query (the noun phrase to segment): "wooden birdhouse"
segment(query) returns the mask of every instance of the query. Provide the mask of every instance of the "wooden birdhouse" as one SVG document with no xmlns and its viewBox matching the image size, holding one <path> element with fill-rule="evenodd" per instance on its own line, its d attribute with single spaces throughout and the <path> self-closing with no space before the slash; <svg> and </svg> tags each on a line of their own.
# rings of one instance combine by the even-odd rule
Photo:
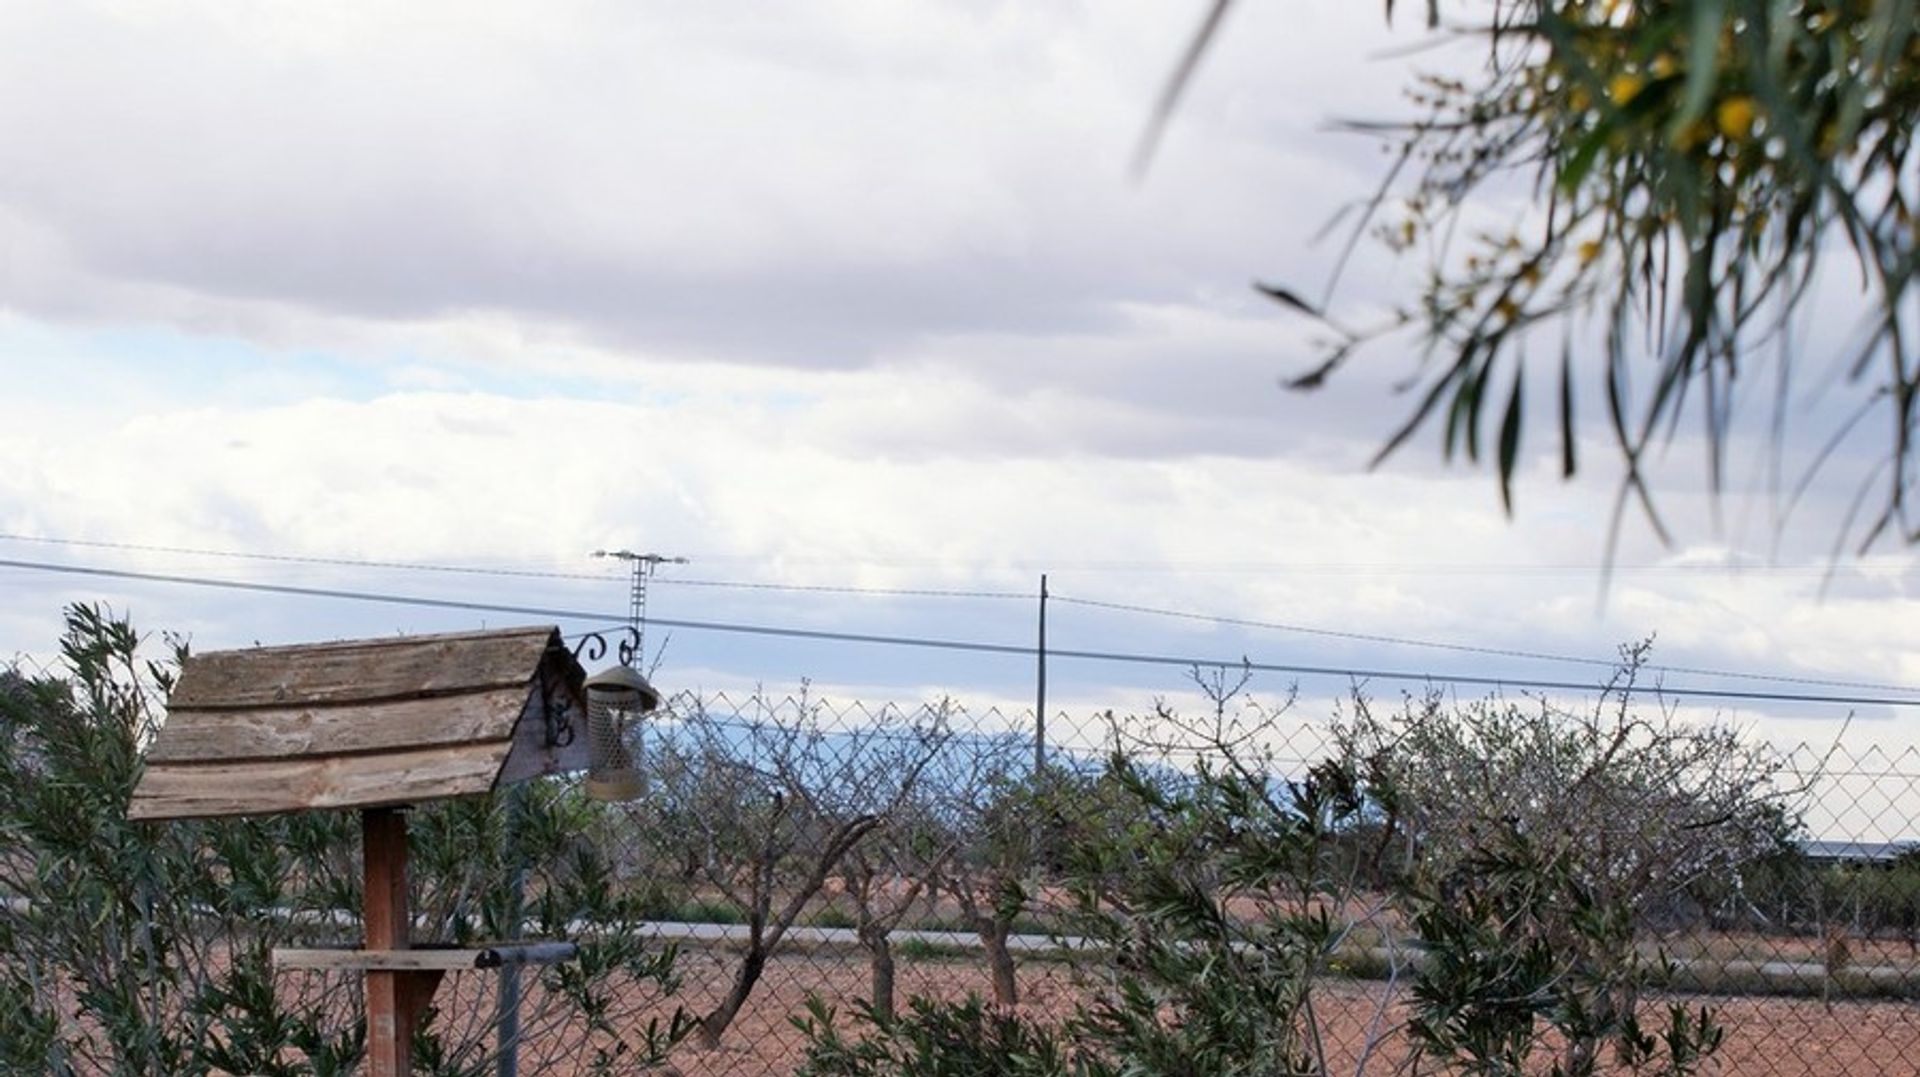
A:
<svg viewBox="0 0 1920 1077">
<path fill-rule="evenodd" d="M 133 794 L 129 816 L 138 820 L 269 814 L 301 810 L 382 807 L 486 793 L 504 784 L 585 767 L 583 672 L 551 626 L 460 634 L 402 637 L 203 653 L 189 657 L 169 698 L 167 719 L 147 752 L 145 772 Z"/>
<path fill-rule="evenodd" d="M 413 948 L 409 937 L 406 822 L 398 808 L 439 799 L 483 795 L 506 784 L 587 767 L 585 674 L 552 626 L 460 634 L 389 638 L 205 653 L 187 659 L 128 809 L 134 820 L 169 820 L 349 808 L 362 811 L 365 881 L 364 946 L 359 949 L 275 951 L 280 967 L 364 970 L 367 978 L 368 1073 L 406 1075 L 412 1031 L 445 970 L 564 961 L 574 954 L 571 944 L 522 942 L 461 950 Z"/>
</svg>

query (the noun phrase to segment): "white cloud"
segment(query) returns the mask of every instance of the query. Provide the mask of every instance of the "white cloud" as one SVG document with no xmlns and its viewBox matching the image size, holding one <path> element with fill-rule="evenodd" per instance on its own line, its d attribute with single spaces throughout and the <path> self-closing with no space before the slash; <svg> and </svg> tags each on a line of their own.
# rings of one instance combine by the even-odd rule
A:
<svg viewBox="0 0 1920 1077">
<path fill-rule="evenodd" d="M 1624 573 L 1600 613 L 1591 573 L 1541 574 L 1526 566 L 1593 562 L 1591 528 L 1508 526 L 1493 510 L 1493 491 L 1480 475 L 1355 477 L 1284 457 L 1184 456 L 1155 463 L 1041 446 L 1028 453 L 913 452 L 887 453 L 893 436 L 847 429 L 861 415 L 907 415 L 931 429 L 964 430 L 990 401 L 879 371 L 831 376 L 816 395 L 757 394 L 686 378 L 658 402 L 613 402 L 446 392 L 397 392 L 362 401 L 320 398 L 282 406 L 164 409 L 71 442 L 0 433 L 0 452 L 18 465 L 0 477 L 7 530 L 156 544 L 458 563 L 512 561 L 582 566 L 585 550 L 633 544 L 698 554 L 707 574 L 861 586 L 1027 587 L 1050 565 L 1060 594 L 1371 634 L 1606 657 L 1615 643 L 1657 631 L 1664 662 L 1898 683 L 1920 679 L 1904 631 L 1920 605 L 1911 566 L 1890 562 L 1872 583 L 1817 602 L 1817 576 L 1699 572 Z M 1496 659 L 1123 616 L 1084 615 L 1067 637 L 1081 646 L 1453 672 L 1506 668 L 1564 680 L 1568 671 Z M 730 615 L 864 629 L 893 617 L 884 607 L 828 602 L 769 611 L 734 605 Z M 909 634 L 1003 639 L 1007 625 L 993 620 L 901 628 Z M 1543 486 L 1548 517 L 1593 518 L 1590 494 Z M 559 603 L 613 609 L 618 588 L 600 588 L 598 598 Z M 226 635 L 248 632 L 236 602 Z M 221 600 L 180 594 L 182 611 Z M 153 556 L 145 564 L 177 572 L 179 560 Z"/>
</svg>

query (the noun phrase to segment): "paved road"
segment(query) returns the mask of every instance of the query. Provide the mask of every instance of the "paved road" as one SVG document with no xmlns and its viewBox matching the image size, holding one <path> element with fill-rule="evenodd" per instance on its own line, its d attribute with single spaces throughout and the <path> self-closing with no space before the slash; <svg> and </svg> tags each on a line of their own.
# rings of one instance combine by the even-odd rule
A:
<svg viewBox="0 0 1920 1077">
<path fill-rule="evenodd" d="M 666 921 L 640 924 L 640 931 L 656 938 L 704 943 L 746 942 L 750 935 L 747 926 L 740 924 L 689 923 Z M 980 938 L 972 932 L 913 930 L 896 930 L 888 936 L 895 945 L 906 942 L 942 947 L 976 949 L 982 946 Z M 783 942 L 817 945 L 835 945 L 858 946 L 860 941 L 856 931 L 848 928 L 796 926 L 788 930 Z M 1008 948 L 1017 953 L 1045 952 L 1083 947 L 1085 941 L 1075 938 L 1056 939 L 1040 935 L 1013 935 L 1008 940 Z"/>
</svg>

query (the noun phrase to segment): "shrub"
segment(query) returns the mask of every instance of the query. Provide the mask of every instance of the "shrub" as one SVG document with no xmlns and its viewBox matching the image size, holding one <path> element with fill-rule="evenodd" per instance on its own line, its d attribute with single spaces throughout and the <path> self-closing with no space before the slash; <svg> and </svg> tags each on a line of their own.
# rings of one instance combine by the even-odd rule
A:
<svg viewBox="0 0 1920 1077">
<path fill-rule="evenodd" d="M 63 670 L 0 669 L 0 898 L 0 1073 L 348 1074 L 364 1052 L 359 996 L 319 976 L 276 977 L 269 958 L 275 945 L 311 945 L 354 933 L 360 907 L 358 828 L 351 813 L 321 813 L 201 822 L 131 823 L 126 808 L 184 647 L 174 641 L 167 659 L 143 662 L 134 629 L 100 608 L 78 606 L 68 610 Z M 665 992 L 672 987 L 672 953 L 644 948 L 627 928 L 645 911 L 620 889 L 592 844 L 582 839 L 597 809 L 565 784 L 545 782 L 492 798 L 437 804 L 412 816 L 414 903 L 427 922 L 419 934 L 447 941 L 518 937 L 524 924 L 556 937 L 578 923 L 594 925 L 577 961 L 542 972 L 543 991 L 528 1000 L 522 1027 L 529 1036 L 564 1020 L 590 1029 L 591 1050 L 627 1060 L 660 1058 L 680 1030 L 678 1021 L 631 1029 L 619 997 L 634 984 Z M 414 1044 L 418 1072 L 469 1075 L 491 1067 L 494 1044 L 485 1014 L 475 1023 L 434 1022 Z M 523 909 L 502 881 L 518 873 L 528 880 Z"/>
</svg>

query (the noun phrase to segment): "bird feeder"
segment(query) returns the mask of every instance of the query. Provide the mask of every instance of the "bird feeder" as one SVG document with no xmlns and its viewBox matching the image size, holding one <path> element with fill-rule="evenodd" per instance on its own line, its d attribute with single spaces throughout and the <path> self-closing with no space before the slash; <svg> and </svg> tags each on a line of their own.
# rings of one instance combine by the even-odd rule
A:
<svg viewBox="0 0 1920 1077">
<path fill-rule="evenodd" d="M 360 949 L 275 950 L 274 963 L 281 968 L 357 970 L 365 974 L 368 1072 L 376 1077 L 402 1077 L 409 1072 L 412 1034 L 445 971 L 569 961 L 576 949 L 567 942 L 512 942 L 470 949 L 413 948 L 409 935 L 406 819 L 400 808 L 440 799 L 481 795 L 513 782 L 583 769 L 589 762 L 588 744 L 575 735 L 576 719 L 587 710 L 584 672 L 552 626 L 450 635 L 405 637 L 205 653 L 186 660 L 169 700 L 167 718 L 147 752 L 145 770 L 132 795 L 128 816 L 136 821 L 241 816 L 325 809 L 359 809 L 363 826 L 364 942 Z"/>
<path fill-rule="evenodd" d="M 660 700 L 659 694 L 636 669 L 618 664 L 586 680 L 588 747 L 588 775 L 585 785 L 588 796 L 605 801 L 635 800 L 645 792 L 638 754 L 642 747 L 636 731 L 641 716 L 658 708 Z"/>
</svg>

